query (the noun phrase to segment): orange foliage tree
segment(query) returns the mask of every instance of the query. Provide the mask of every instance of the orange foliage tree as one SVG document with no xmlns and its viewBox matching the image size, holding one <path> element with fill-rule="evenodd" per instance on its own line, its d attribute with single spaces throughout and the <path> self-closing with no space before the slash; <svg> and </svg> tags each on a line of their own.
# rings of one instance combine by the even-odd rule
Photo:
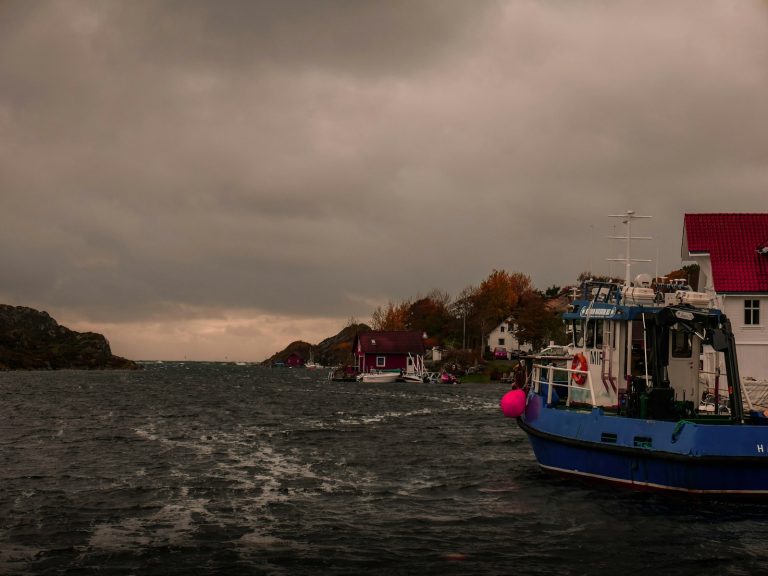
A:
<svg viewBox="0 0 768 576">
<path fill-rule="evenodd" d="M 371 329 L 379 331 L 396 331 L 408 329 L 408 317 L 411 304 L 408 300 L 395 305 L 390 301 L 384 309 L 380 306 L 373 311 L 371 322 Z"/>
</svg>

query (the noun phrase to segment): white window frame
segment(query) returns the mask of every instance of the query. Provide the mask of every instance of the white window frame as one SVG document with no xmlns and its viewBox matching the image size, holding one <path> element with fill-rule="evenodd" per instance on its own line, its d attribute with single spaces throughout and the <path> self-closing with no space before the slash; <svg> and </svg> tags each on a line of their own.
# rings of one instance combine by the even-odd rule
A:
<svg viewBox="0 0 768 576">
<path fill-rule="evenodd" d="M 376 359 L 376 367 L 378 368 L 382 368 L 386 366 L 386 356 L 377 356 Z"/>
<path fill-rule="evenodd" d="M 761 326 L 760 317 L 760 298 L 746 298 L 744 301 L 744 326 Z M 757 317 L 757 321 L 755 321 L 755 316 Z"/>
</svg>

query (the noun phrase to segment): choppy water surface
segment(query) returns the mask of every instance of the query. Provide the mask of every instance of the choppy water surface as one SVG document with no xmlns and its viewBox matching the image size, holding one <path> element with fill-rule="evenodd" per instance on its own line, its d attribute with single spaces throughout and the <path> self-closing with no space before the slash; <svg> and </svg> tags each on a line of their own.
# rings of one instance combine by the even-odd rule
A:
<svg viewBox="0 0 768 576">
<path fill-rule="evenodd" d="M 190 363 L 149 365 L 141 372 L 33 372 L 0 374 L 0 574 L 521 574 L 762 574 L 768 565 L 768 506 L 687 500 L 681 502 L 585 486 L 540 473 L 523 433 L 497 409 L 504 385 L 369 385 L 323 381 L 324 373 L 231 365 Z"/>
</svg>

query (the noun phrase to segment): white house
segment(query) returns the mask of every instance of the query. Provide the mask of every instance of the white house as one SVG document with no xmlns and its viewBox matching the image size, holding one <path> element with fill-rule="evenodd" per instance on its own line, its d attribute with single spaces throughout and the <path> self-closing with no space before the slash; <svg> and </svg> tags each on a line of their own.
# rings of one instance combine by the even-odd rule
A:
<svg viewBox="0 0 768 576">
<path fill-rule="evenodd" d="M 531 344 L 521 344 L 515 336 L 514 331 L 516 327 L 511 317 L 500 324 L 493 330 L 489 334 L 487 338 L 487 345 L 493 353 L 497 348 L 504 348 L 509 358 L 510 352 L 531 352 Z"/>
<path fill-rule="evenodd" d="M 768 381 L 768 214 L 756 213 L 717 213 L 713 214 L 685 214 L 682 247 L 683 260 L 693 261 L 700 266 L 698 290 L 709 295 L 712 303 L 723 311 L 731 322 L 737 346 L 740 377 Z"/>
</svg>

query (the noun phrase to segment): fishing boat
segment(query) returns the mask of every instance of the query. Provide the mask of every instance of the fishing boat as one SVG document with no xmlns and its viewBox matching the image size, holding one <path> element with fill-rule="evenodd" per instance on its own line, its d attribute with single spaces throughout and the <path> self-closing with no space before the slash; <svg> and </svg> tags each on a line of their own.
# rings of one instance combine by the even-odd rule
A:
<svg viewBox="0 0 768 576">
<path fill-rule="evenodd" d="M 633 212 L 626 213 L 627 273 L 623 282 L 585 281 L 563 316 L 574 350 L 564 367 L 535 363 L 527 390 L 511 390 L 502 399 L 503 414 L 514 418 L 528 437 L 540 467 L 551 472 L 642 490 L 692 494 L 768 496 L 768 412 L 754 406 L 740 381 L 735 340 L 728 317 L 710 303 L 708 295 L 679 285 L 655 284 L 647 274 L 629 280 L 629 249 Z"/>
</svg>

